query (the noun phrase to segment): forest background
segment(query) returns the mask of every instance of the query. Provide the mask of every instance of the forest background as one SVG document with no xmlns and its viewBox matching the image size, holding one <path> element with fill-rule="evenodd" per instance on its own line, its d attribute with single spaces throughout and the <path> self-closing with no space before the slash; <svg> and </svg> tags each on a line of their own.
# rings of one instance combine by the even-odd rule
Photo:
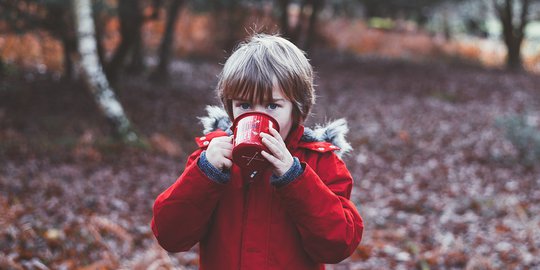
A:
<svg viewBox="0 0 540 270">
<path fill-rule="evenodd" d="M 197 147 L 193 139 L 203 131 L 196 117 L 206 115 L 205 106 L 219 104 L 213 92 L 221 66 L 236 44 L 255 32 L 280 33 L 306 51 L 316 71 L 317 102 L 307 127 L 343 117 L 348 120 L 350 131 L 347 137 L 355 150 L 344 158 L 356 182 L 352 198 L 367 223 L 363 241 L 350 258 L 327 269 L 532 269 L 540 267 L 540 115 L 540 1 L 530 0 L 384 0 L 242 0 L 71 0 L 2 0 L 0 6 L 0 269 L 198 269 L 197 247 L 180 254 L 168 254 L 157 245 L 149 228 L 154 198 L 179 177 L 187 156 Z"/>
</svg>

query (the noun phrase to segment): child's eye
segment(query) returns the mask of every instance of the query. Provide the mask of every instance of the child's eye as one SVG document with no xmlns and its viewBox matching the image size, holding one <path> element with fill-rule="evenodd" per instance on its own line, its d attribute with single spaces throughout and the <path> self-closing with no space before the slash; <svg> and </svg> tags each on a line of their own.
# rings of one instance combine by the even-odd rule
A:
<svg viewBox="0 0 540 270">
<path fill-rule="evenodd" d="M 250 104 L 248 103 L 242 103 L 238 105 L 240 108 L 246 110 L 250 108 Z"/>
<path fill-rule="evenodd" d="M 279 108 L 279 105 L 275 103 L 269 103 L 267 106 L 267 108 L 273 110 L 277 108 L 278 106 Z"/>
</svg>

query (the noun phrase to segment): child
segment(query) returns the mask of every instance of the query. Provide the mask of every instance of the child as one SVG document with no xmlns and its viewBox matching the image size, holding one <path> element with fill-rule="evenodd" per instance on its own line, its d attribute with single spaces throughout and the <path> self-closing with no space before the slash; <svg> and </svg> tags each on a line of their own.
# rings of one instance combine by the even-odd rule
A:
<svg viewBox="0 0 540 270">
<path fill-rule="evenodd" d="M 158 196 L 154 204 L 152 226 L 153 233 L 162 247 L 171 252 L 186 251 L 200 242 L 200 269 L 296 269 L 324 269 L 324 263 L 338 263 L 354 252 L 362 237 L 363 221 L 350 199 L 352 178 L 344 163 L 334 152 L 339 150 L 346 151 L 351 149 L 343 137 L 347 130 L 345 120 L 338 120 L 328 127 L 311 130 L 302 125 L 314 103 L 313 76 L 312 68 L 302 51 L 288 41 L 278 36 L 257 34 L 246 43 L 241 44 L 225 63 L 216 90 L 227 113 L 216 107 L 208 107 L 210 117 L 202 119 L 205 126 L 205 136 L 196 138 L 199 148 L 189 157 L 185 170 L 175 183 Z M 265 112 L 277 120 L 281 131 L 271 129 L 269 134 L 261 133 L 263 144 L 270 150 L 262 154 L 272 164 L 269 170 L 255 173 L 241 169 L 232 162 L 232 133 L 230 129 L 231 120 L 242 114 L 251 111 Z M 334 144 L 322 140 L 333 140 Z"/>
</svg>

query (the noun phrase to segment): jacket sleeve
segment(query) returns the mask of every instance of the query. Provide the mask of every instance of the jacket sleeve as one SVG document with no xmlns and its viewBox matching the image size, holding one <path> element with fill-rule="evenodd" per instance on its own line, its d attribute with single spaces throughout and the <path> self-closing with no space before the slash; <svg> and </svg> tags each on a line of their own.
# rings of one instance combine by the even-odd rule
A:
<svg viewBox="0 0 540 270">
<path fill-rule="evenodd" d="M 322 263 L 337 263 L 351 255 L 361 241 L 363 229 L 363 221 L 353 203 L 349 200 L 352 187 L 352 178 L 343 161 L 332 152 L 327 152 L 322 155 L 317 164 L 317 173 L 307 163 L 301 163 L 305 170 L 297 179 L 277 190 L 280 197 L 289 215 L 295 224 L 300 234 L 305 251 L 316 261 Z"/>
<path fill-rule="evenodd" d="M 185 170 L 175 183 L 158 196 L 153 207 L 153 215 L 151 226 L 153 232 L 160 245 L 169 252 L 177 252 L 189 250 L 193 246 L 205 235 L 206 231 L 223 190 L 223 184 L 220 184 L 208 178 L 197 164 L 202 150 L 196 150 L 189 158 Z"/>
</svg>

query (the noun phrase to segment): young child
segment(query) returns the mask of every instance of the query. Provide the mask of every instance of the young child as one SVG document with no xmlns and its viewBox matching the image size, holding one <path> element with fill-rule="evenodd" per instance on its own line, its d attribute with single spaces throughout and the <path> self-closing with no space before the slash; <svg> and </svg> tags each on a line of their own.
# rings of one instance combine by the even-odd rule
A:
<svg viewBox="0 0 540 270">
<path fill-rule="evenodd" d="M 344 163 L 337 154 L 350 149 L 350 145 L 344 140 L 344 134 L 348 131 L 344 120 L 338 120 L 327 127 L 314 130 L 304 128 L 303 123 L 314 103 L 313 70 L 303 52 L 290 42 L 275 35 L 256 34 L 249 41 L 240 45 L 225 63 L 216 90 L 227 113 L 216 107 L 208 107 L 210 117 L 202 119 L 205 129 L 205 136 L 196 138 L 199 148 L 189 158 L 184 171 L 174 184 L 157 197 L 153 210 L 152 230 L 161 246 L 169 252 L 187 251 L 199 242 L 200 270 L 255 269 L 324 269 L 324 263 L 338 263 L 352 254 L 361 240 L 363 229 L 363 221 L 350 199 L 352 178 Z M 277 120 L 281 131 L 271 129 L 269 134 L 261 133 L 262 142 L 270 150 L 262 154 L 271 164 L 270 168 L 257 174 L 241 169 L 232 162 L 232 142 L 231 121 L 245 112 L 265 112 Z"/>
</svg>

